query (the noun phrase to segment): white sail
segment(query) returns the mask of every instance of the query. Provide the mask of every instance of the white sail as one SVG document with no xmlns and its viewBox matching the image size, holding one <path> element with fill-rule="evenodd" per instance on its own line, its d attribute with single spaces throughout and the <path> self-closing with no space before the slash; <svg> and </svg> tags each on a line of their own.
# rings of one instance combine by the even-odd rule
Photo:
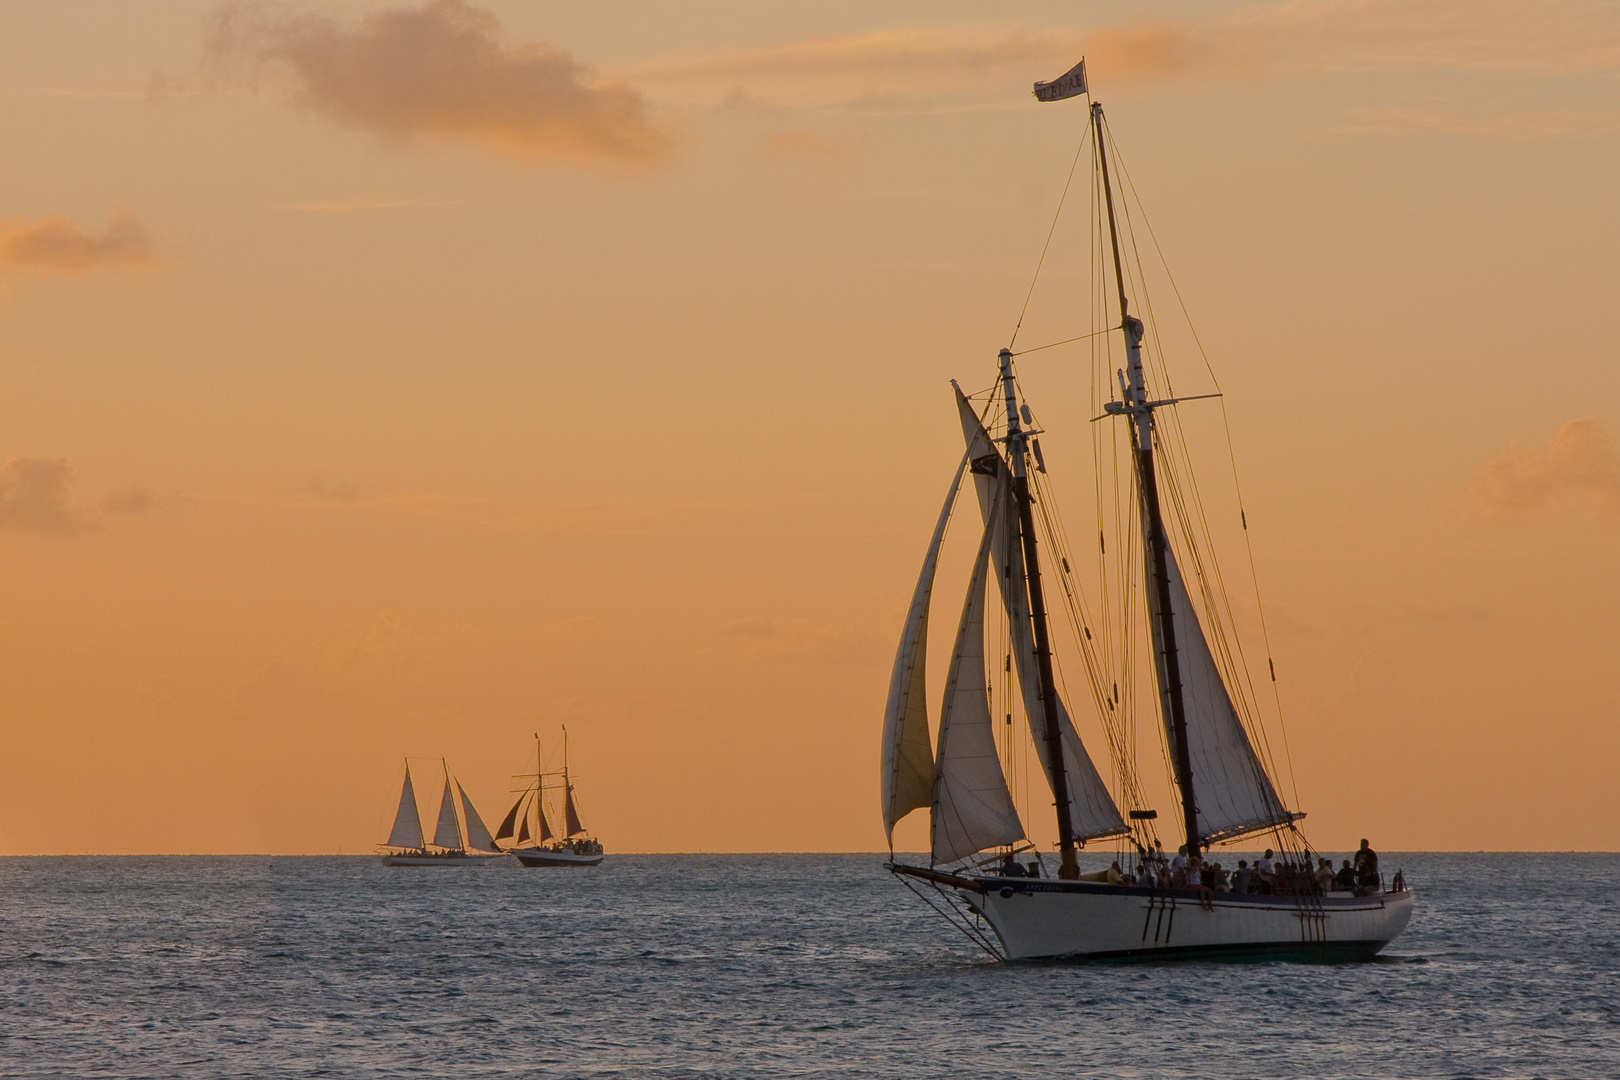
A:
<svg viewBox="0 0 1620 1080">
<path fill-rule="evenodd" d="M 458 850 L 463 848 L 460 830 L 455 811 L 450 780 L 447 774 L 445 782 L 433 843 L 439 847 Z"/>
<path fill-rule="evenodd" d="M 1230 838 L 1295 819 L 1282 803 L 1239 718 L 1192 605 L 1172 548 L 1166 543 L 1165 548 L 1198 830 L 1204 842 Z M 1163 656 L 1161 612 L 1152 561 L 1148 560 L 1147 589 L 1156 662 Z M 1155 663 L 1172 764 L 1178 762 L 1164 663 Z"/>
<path fill-rule="evenodd" d="M 466 826 L 467 839 L 469 848 L 483 851 L 496 852 L 501 850 L 494 842 L 487 828 L 479 816 L 458 780 L 456 785 Z"/>
<path fill-rule="evenodd" d="M 938 760 L 931 821 L 933 862 L 949 863 L 991 847 L 1015 843 L 1026 836 L 1010 794 L 995 743 L 993 720 L 989 706 L 984 640 L 986 581 L 993 534 L 999 522 L 993 521 L 985 527 L 955 643 L 944 694 L 938 741 Z"/>
<path fill-rule="evenodd" d="M 885 829 L 891 840 L 894 824 L 913 810 L 931 805 L 934 761 L 928 726 L 925 677 L 928 613 L 940 548 L 967 462 L 966 457 L 956 471 L 925 556 L 906 619 L 891 678 L 883 731 L 881 790 Z"/>
<path fill-rule="evenodd" d="M 423 833 L 416 803 L 410 770 L 407 762 L 401 796 L 393 826 L 386 846 L 402 848 L 421 848 L 423 844 Z"/>
<path fill-rule="evenodd" d="M 992 556 L 1009 625 L 1009 635 L 1022 698 L 1038 756 L 1050 783 L 1052 772 L 1046 735 L 1038 660 L 1035 654 L 1023 555 L 1017 522 L 1017 509 L 1010 500 L 996 499 L 997 486 L 1011 484 L 1011 474 L 967 398 L 957 389 L 957 400 L 983 517 L 988 525 L 994 515 L 1002 517 L 1002 527 L 993 531 Z M 1080 739 L 1061 698 L 1055 702 L 1070 804 L 1070 824 L 1076 839 L 1085 840 L 1122 834 L 1129 831 L 1124 819 Z"/>
</svg>

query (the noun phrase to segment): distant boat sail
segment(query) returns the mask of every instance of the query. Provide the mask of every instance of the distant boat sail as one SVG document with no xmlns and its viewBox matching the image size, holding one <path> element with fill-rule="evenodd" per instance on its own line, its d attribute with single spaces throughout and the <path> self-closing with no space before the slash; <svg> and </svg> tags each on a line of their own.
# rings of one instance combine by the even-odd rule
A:
<svg viewBox="0 0 1620 1080">
<path fill-rule="evenodd" d="M 394 822 L 382 855 L 383 864 L 390 866 L 426 866 L 485 865 L 492 857 L 504 854 L 495 843 L 459 781 L 444 767 L 444 785 L 432 843 L 424 843 L 424 835 L 418 811 L 409 759 L 407 759 L 403 784 Z M 458 817 L 456 801 L 459 796 L 461 812 Z"/>
<path fill-rule="evenodd" d="M 547 772 L 544 767 L 544 753 L 536 733 L 536 773 L 523 777 L 532 781 L 520 794 L 496 832 L 495 840 L 514 839 L 513 845 L 505 849 L 527 867 L 596 866 L 606 857 L 601 843 L 589 835 L 579 816 L 574 787 L 569 771 L 567 730 L 563 727 L 563 766 L 560 772 Z M 545 804 L 546 781 L 547 777 L 560 777 L 561 784 L 551 786 L 551 791 L 560 786 L 563 795 L 562 836 L 556 837 L 547 816 Z M 535 821 L 535 830 L 531 833 L 529 823 Z"/>
<path fill-rule="evenodd" d="M 1102 106 L 1092 101 L 1088 129 L 1096 172 L 1094 332 L 1068 340 L 1122 338 L 1125 368 L 1110 373 L 1109 353 L 1098 351 L 1099 385 L 1120 387 L 1094 408 L 1127 422 L 1115 445 L 1129 477 L 1103 472 L 1107 444 L 1099 438 L 1097 500 L 1105 619 L 1094 624 L 1079 599 L 1032 412 L 1021 396 L 1010 347 L 1000 351 L 996 382 L 984 395 L 955 394 L 966 449 L 931 537 L 903 627 L 885 709 L 881 758 L 882 811 L 892 850 L 894 825 L 915 808 L 930 809 L 930 860 L 926 867 L 891 860 L 887 868 L 916 889 L 933 888 L 945 902 L 932 904 L 989 952 L 1007 959 L 1202 956 L 1321 960 L 1371 957 L 1404 931 L 1415 901 L 1398 873 L 1385 888 L 1370 850 L 1336 874 L 1308 844 L 1255 745 L 1258 720 L 1243 694 L 1242 658 L 1230 643 L 1230 609 L 1207 547 L 1208 529 L 1190 475 L 1179 475 L 1179 425 L 1161 426 L 1157 412 L 1192 398 L 1150 394 L 1144 360 L 1145 324 L 1130 311 L 1126 281 L 1144 282 L 1141 268 L 1123 262 Z M 930 741 L 924 668 L 931 596 L 944 537 L 964 474 L 972 477 L 982 526 L 951 653 L 936 743 Z M 1133 684 L 1153 686 L 1186 845 L 1174 859 L 1165 858 L 1136 776 Z M 1007 781 L 1015 701 L 1025 714 L 1036 759 L 1054 797 L 1058 842 L 1056 876 L 1015 856 L 1034 852 Z M 1112 792 L 1083 745 L 1062 695 L 1047 602 L 1054 595 L 1084 667 L 1112 764 Z M 1208 855 L 1212 846 L 1259 834 L 1277 851 L 1231 875 Z M 993 683 L 986 660 L 988 580 L 994 577 L 1000 597 L 1001 682 Z M 1081 875 L 1075 853 L 1088 842 L 1112 840 L 1119 859 L 1110 871 Z M 1083 62 L 1055 82 L 1035 84 L 1041 102 L 1089 94 Z M 1127 491 L 1109 522 L 1125 551 L 1109 558 L 1103 491 Z"/>
</svg>

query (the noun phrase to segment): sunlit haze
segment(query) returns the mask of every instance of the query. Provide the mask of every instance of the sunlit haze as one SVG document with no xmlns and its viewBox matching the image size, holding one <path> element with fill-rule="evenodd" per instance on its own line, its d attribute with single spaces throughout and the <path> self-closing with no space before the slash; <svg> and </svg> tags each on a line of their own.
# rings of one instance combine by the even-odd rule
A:
<svg viewBox="0 0 1620 1080">
<path fill-rule="evenodd" d="M 0 4 L 0 597 L 0 853 L 365 852 L 384 837 L 408 754 L 426 807 L 444 757 L 488 820 L 500 818 L 540 736 L 553 754 L 566 723 L 586 821 L 613 851 L 880 851 L 878 736 L 897 636 L 939 503 L 963 451 L 949 380 L 983 390 L 1018 319 L 1087 119 L 1081 102 L 1038 104 L 1029 90 L 1081 58 L 1210 367 L 1166 283 L 1151 295 L 1178 390 L 1226 397 L 1180 408 L 1252 666 L 1265 667 L 1253 582 L 1259 582 L 1292 765 L 1279 784 L 1322 849 L 1615 849 L 1616 642 L 1620 640 L 1620 199 L 1620 7 L 1609 3 L 1340 0 L 1313 4 L 593 3 Z M 1090 354 L 1080 345 L 1019 358 L 1070 534 L 1093 535 Z M 1018 340 L 1054 342 L 1091 329 L 1085 199 L 1056 232 Z M 960 610 L 963 529 L 934 606 L 946 623 Z M 1144 736 L 1144 776 L 1173 820 L 1156 743 Z M 951 634 L 936 622 L 929 661 L 935 707 Z M 926 847 L 925 813 L 896 831 L 900 849 Z M 1048 847 L 1052 817 L 1038 794 L 1025 820 Z M 1239 530 L 1233 460 L 1253 546 L 1254 578 Z M 1082 734 L 1100 753 L 1089 698 L 1074 703 Z"/>
</svg>

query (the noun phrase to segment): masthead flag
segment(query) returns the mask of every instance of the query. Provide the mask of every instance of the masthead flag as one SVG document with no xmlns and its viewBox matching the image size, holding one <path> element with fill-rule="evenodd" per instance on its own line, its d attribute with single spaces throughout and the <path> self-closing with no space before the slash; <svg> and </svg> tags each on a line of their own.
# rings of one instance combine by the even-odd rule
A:
<svg viewBox="0 0 1620 1080">
<path fill-rule="evenodd" d="M 1033 91 L 1038 100 L 1045 102 L 1056 101 L 1087 93 L 1084 59 L 1061 77 L 1051 82 L 1035 82 Z"/>
</svg>

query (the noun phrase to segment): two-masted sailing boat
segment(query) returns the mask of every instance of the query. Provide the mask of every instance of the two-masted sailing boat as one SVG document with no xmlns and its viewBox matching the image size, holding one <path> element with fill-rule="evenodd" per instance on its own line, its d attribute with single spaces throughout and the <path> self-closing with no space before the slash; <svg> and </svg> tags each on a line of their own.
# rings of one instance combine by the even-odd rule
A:
<svg viewBox="0 0 1620 1080">
<path fill-rule="evenodd" d="M 1099 433 L 1094 449 L 1101 470 L 1112 438 L 1122 474 L 1110 556 L 1103 482 L 1097 485 L 1104 619 L 1090 619 L 1051 494 L 1031 408 L 1021 397 L 1011 349 L 1001 349 L 996 381 L 980 402 L 956 390 L 956 403 L 967 446 L 932 536 L 905 623 L 888 695 L 882 750 L 882 808 L 892 847 L 895 822 L 916 808 L 931 810 L 929 865 L 889 862 L 888 868 L 989 951 L 1006 959 L 1219 956 L 1323 960 L 1369 958 L 1403 932 L 1414 898 L 1397 876 L 1388 889 L 1377 879 L 1339 890 L 1276 789 L 1245 663 L 1231 633 L 1232 611 L 1208 548 L 1211 536 L 1185 460 L 1173 395 L 1159 355 L 1144 367 L 1145 322 L 1132 312 L 1126 283 L 1145 277 L 1121 258 L 1121 234 L 1102 106 L 1091 101 L 1087 132 L 1095 168 L 1094 334 L 1089 334 L 1102 373 L 1093 412 L 1115 431 Z M 977 542 L 946 679 L 936 747 L 930 740 L 924 671 L 930 599 L 944 537 L 963 476 L 971 476 L 979 513 Z M 1006 779 L 1015 700 L 1026 716 L 1039 769 L 1050 785 L 1057 816 L 1057 873 L 1014 857 L 1033 850 Z M 1135 769 L 1132 685 L 1135 673 L 1157 700 L 1183 851 L 1166 860 Z M 1048 596 L 1058 598 L 1108 745 L 1112 790 L 1083 746 L 1061 689 Z M 1247 838 L 1279 852 L 1233 888 L 1211 849 Z M 1087 842 L 1112 842 L 1119 869 L 1081 875 L 1075 852 Z M 1035 86 L 1040 101 L 1087 94 L 1083 62 L 1056 83 Z M 1001 648 L 986 649 L 987 613 L 1003 624 L 989 635 Z M 1123 368 L 1110 371 L 1113 341 L 1123 345 Z M 1001 614 L 986 603 L 991 578 L 1001 598 Z"/>
<path fill-rule="evenodd" d="M 444 764 L 444 787 L 432 841 L 426 842 L 417 806 L 409 760 L 407 758 L 401 795 L 390 835 L 383 845 L 382 862 L 389 866 L 456 866 L 485 865 L 503 853 L 494 842 L 464 789 Z"/>
<path fill-rule="evenodd" d="M 560 771 L 546 772 L 540 737 L 536 734 L 536 773 L 519 777 L 529 781 L 495 833 L 498 840 L 512 839 L 514 844 L 505 849 L 527 867 L 577 867 L 598 865 L 604 860 L 604 850 L 600 842 L 588 834 L 580 819 L 574 787 L 569 771 L 567 730 L 563 728 L 563 765 Z M 561 835 L 551 827 L 557 816 L 547 814 L 545 793 L 560 789 L 562 793 Z M 560 782 L 549 785 L 545 782 L 555 776 Z"/>
</svg>

